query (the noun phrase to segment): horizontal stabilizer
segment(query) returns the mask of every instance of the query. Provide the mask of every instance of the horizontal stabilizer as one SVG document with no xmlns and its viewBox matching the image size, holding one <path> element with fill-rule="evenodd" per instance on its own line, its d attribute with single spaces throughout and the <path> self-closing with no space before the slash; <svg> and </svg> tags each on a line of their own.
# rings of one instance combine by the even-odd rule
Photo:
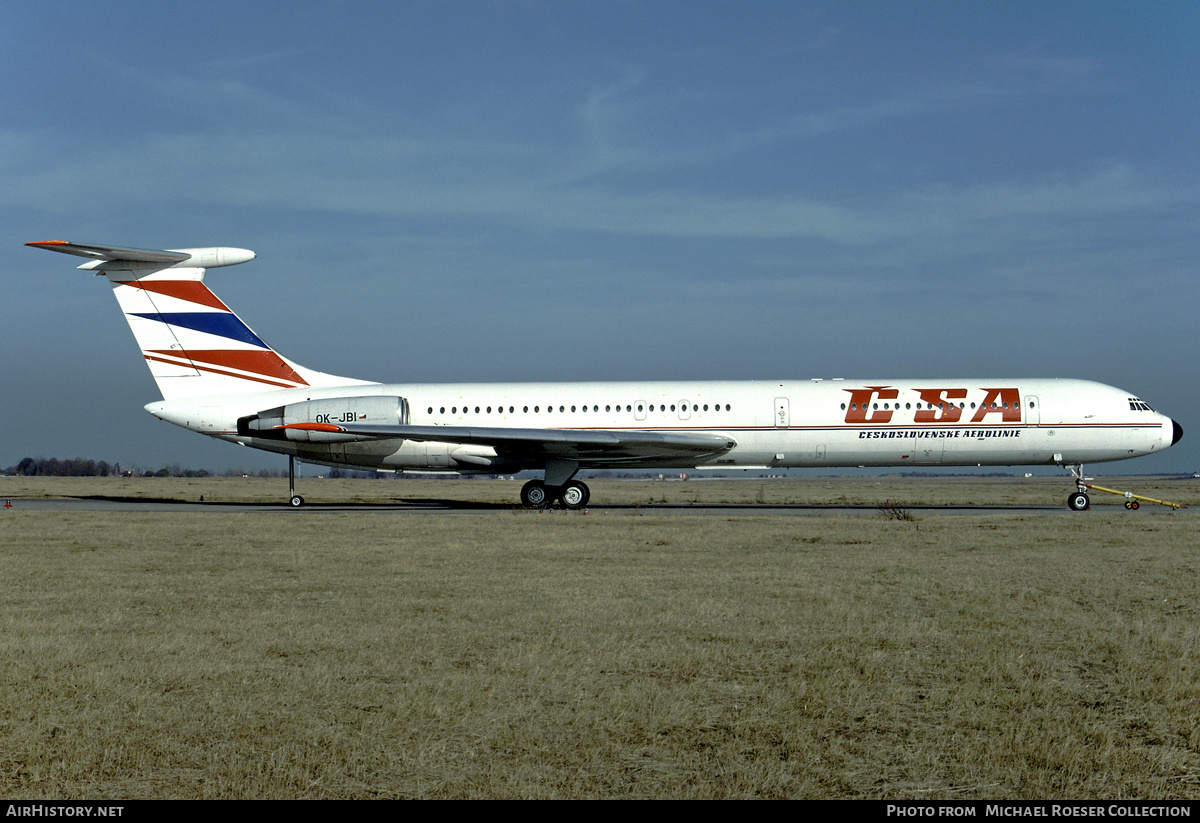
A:
<svg viewBox="0 0 1200 823">
<path fill-rule="evenodd" d="M 94 262 L 79 266 L 88 269 L 100 268 L 105 263 L 156 264 L 166 267 L 178 267 L 182 265 L 203 269 L 230 266 L 253 260 L 256 256 L 252 250 L 228 247 L 213 247 L 161 250 L 142 249 L 94 244 L 83 244 L 64 241 L 39 241 L 26 243 L 27 246 L 89 258 Z"/>
<path fill-rule="evenodd" d="M 123 260 L 129 261 L 173 264 L 188 260 L 192 255 L 180 251 L 150 250 L 92 244 L 82 244 L 65 241 L 40 241 L 27 243 L 24 245 L 105 261 Z"/>
</svg>

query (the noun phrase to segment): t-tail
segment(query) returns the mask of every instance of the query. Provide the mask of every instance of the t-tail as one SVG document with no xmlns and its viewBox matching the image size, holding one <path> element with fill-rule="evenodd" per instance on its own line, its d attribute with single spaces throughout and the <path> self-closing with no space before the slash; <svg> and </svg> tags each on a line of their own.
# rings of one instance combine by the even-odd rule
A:
<svg viewBox="0 0 1200 823">
<path fill-rule="evenodd" d="M 243 263 L 255 258 L 255 253 L 244 249 L 220 247 L 167 250 L 150 250 L 43 240 L 25 245 L 92 259 L 78 268 L 106 276 L 164 399 L 255 392 L 267 390 L 367 384 L 361 380 L 330 375 L 302 367 L 276 353 L 203 283 L 206 269 Z"/>
</svg>

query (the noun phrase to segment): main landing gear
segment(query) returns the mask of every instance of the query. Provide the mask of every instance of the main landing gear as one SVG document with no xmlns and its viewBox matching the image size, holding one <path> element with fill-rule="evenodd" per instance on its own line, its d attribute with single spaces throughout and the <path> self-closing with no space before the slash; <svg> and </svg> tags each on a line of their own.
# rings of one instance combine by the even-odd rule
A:
<svg viewBox="0 0 1200 823">
<path fill-rule="evenodd" d="M 560 486 L 550 486 L 540 480 L 531 480 L 524 485 L 521 491 L 521 501 L 523 506 L 531 508 L 544 508 L 553 504 L 556 499 L 565 509 L 578 510 L 586 507 L 590 499 L 590 491 L 584 482 L 571 480 Z"/>
<path fill-rule="evenodd" d="M 590 498 L 590 492 L 586 484 L 573 479 L 580 466 L 575 460 L 555 458 L 546 461 L 543 480 L 531 480 L 524 485 L 521 491 L 521 502 L 523 506 L 533 508 L 544 508 L 552 505 L 556 500 L 564 508 L 570 510 L 578 510 L 586 507 Z"/>
</svg>

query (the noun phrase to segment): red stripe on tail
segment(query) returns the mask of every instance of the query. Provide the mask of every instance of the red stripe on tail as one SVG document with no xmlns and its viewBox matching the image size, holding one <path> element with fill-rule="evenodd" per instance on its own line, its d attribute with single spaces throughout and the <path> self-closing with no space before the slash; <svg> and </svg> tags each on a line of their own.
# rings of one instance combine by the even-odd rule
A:
<svg viewBox="0 0 1200 823">
<path fill-rule="evenodd" d="M 147 281 L 120 281 L 120 285 L 137 288 L 228 312 L 232 313 L 230 309 L 224 304 L 200 281 L 186 280 L 169 281 L 149 280 Z"/>
<path fill-rule="evenodd" d="M 306 381 L 273 351 L 253 350 L 190 350 L 185 352 L 176 350 L 150 350 L 145 354 L 154 354 L 236 369 L 267 377 L 288 381 L 297 385 L 309 385 Z"/>
</svg>

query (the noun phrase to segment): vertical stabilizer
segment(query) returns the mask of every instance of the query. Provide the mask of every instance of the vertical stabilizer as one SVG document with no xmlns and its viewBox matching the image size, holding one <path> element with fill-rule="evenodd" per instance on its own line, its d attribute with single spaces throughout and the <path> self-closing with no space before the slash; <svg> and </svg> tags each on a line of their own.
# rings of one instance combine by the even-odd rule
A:
<svg viewBox="0 0 1200 823">
<path fill-rule="evenodd" d="M 254 252 L 230 248 L 209 248 L 160 251 L 49 241 L 26 245 L 93 258 L 80 267 L 106 276 L 164 399 L 253 392 L 275 389 L 365 384 L 369 382 L 334 376 L 304 368 L 278 354 L 260 338 L 202 282 L 207 268 L 234 265 L 254 258 Z"/>
</svg>

